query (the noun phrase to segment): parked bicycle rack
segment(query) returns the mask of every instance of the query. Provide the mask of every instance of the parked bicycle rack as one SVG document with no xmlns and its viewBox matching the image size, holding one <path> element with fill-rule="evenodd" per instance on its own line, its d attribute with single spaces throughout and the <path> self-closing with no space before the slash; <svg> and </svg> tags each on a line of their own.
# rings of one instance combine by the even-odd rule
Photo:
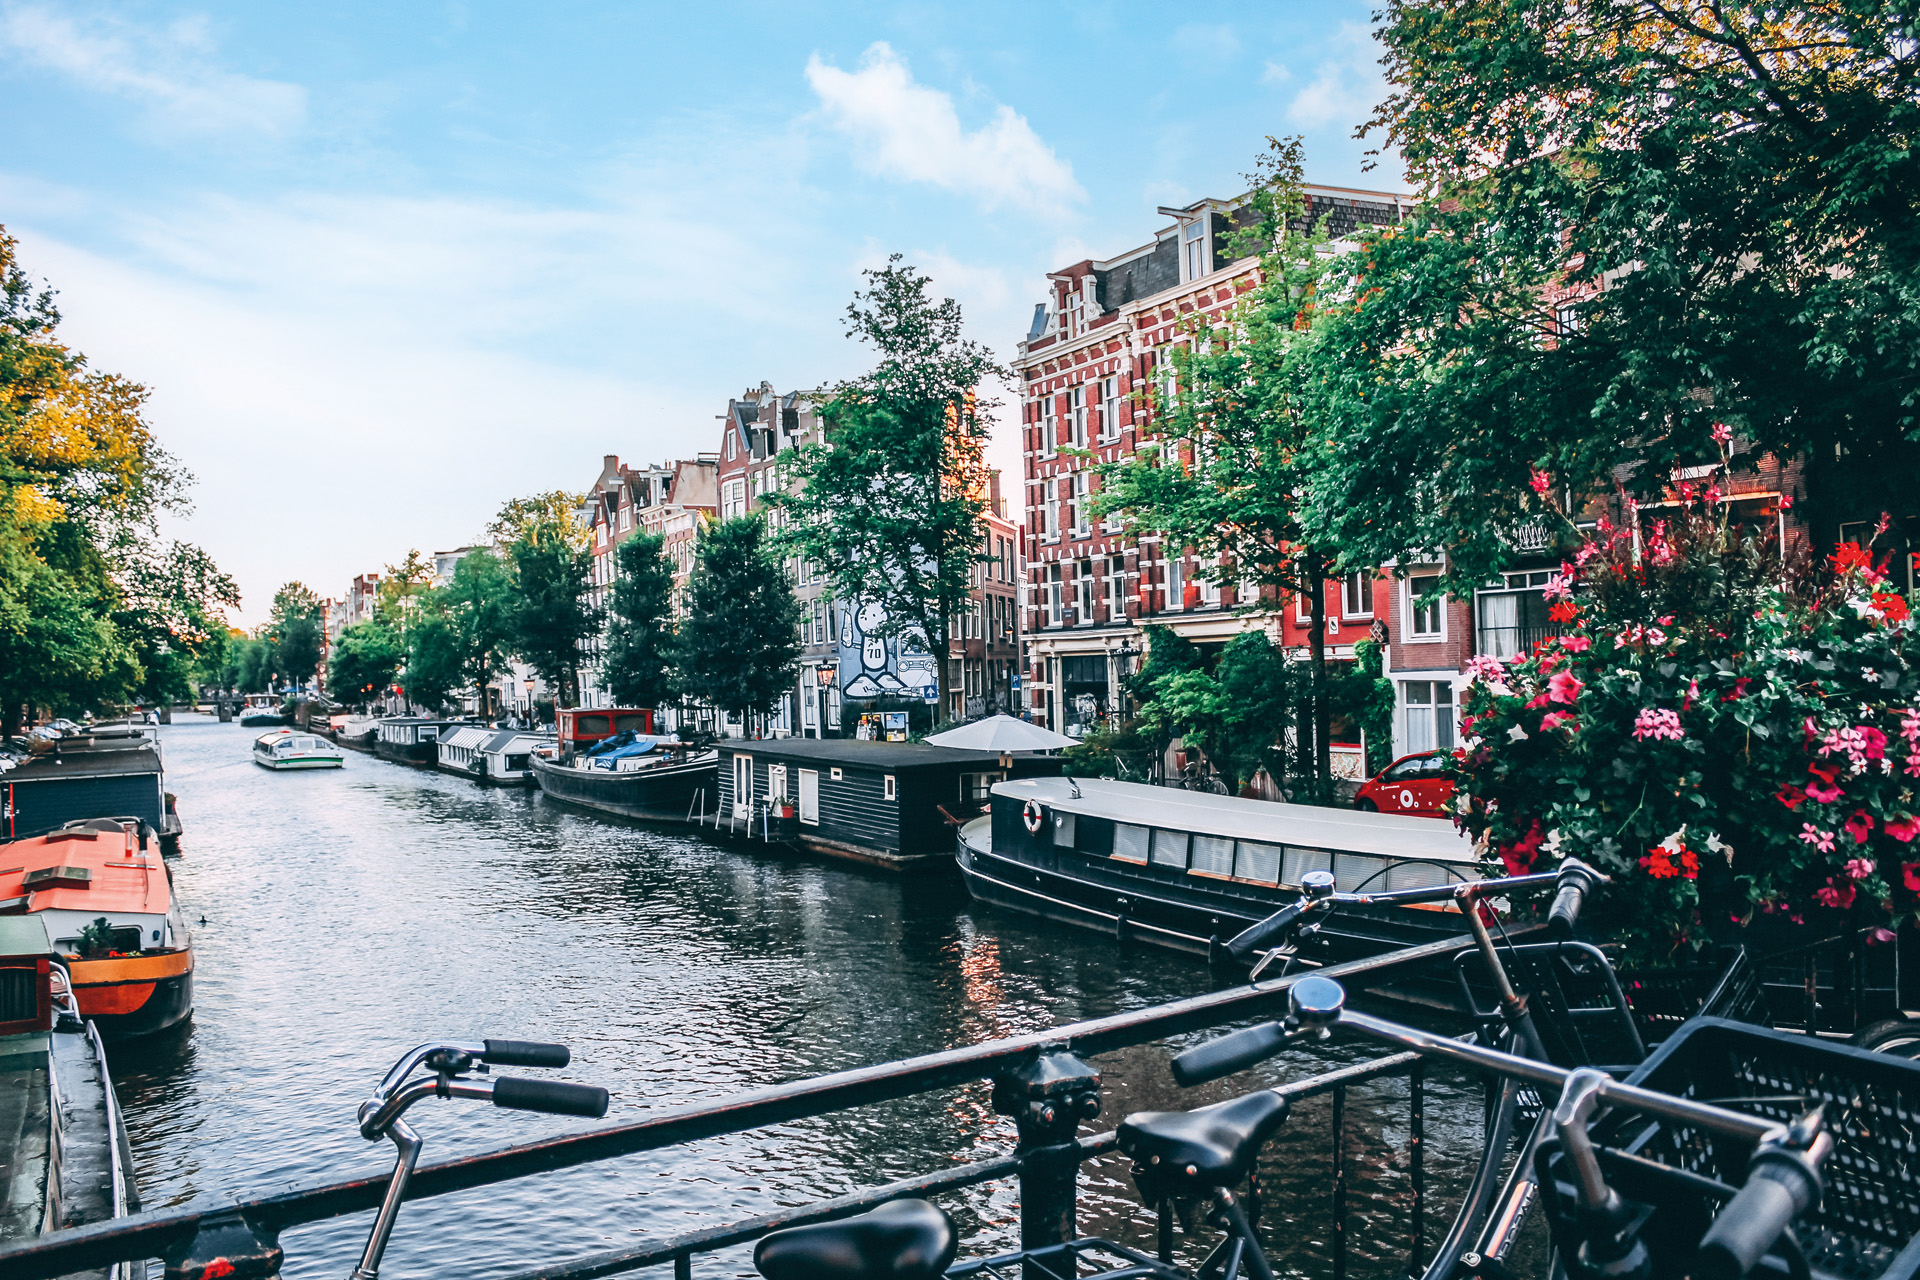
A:
<svg viewBox="0 0 1920 1280">
<path fill-rule="evenodd" d="M 1100 1076 L 1084 1058 L 1282 1010 L 1294 975 L 1033 1033 L 803 1080 L 656 1112 L 637 1120 L 418 1167 L 404 1197 L 407 1202 L 986 1080 L 994 1082 L 994 1110 L 1014 1117 L 1019 1137 L 1013 1153 L 625 1250 L 530 1269 L 511 1280 L 587 1280 L 672 1263 L 676 1280 L 690 1280 L 693 1256 L 752 1241 L 778 1228 L 851 1215 L 897 1198 L 929 1195 L 1015 1177 L 1020 1183 L 1022 1249 L 1074 1240 L 1080 1164 L 1117 1149 L 1115 1132 L 1076 1138 L 1079 1123 L 1097 1113 Z M 70 1229 L 0 1246 L 0 1272 L 13 1280 L 43 1280 L 126 1261 L 164 1257 L 168 1280 L 248 1280 L 277 1276 L 283 1259 L 278 1237 L 291 1227 L 376 1208 L 388 1182 L 385 1173 L 243 1201 L 201 1202 Z M 1346 1182 L 1341 1154 L 1347 1089 L 1357 1084 L 1403 1073 L 1411 1077 L 1409 1269 L 1419 1272 L 1425 1223 L 1424 1078 L 1416 1053 L 1399 1053 L 1282 1086 L 1292 1098 L 1333 1095 L 1331 1208 L 1334 1224 L 1334 1280 L 1346 1274 Z M 1407 964 L 1439 962 L 1473 943 L 1465 936 L 1315 971 L 1359 985 L 1384 971 Z"/>
</svg>

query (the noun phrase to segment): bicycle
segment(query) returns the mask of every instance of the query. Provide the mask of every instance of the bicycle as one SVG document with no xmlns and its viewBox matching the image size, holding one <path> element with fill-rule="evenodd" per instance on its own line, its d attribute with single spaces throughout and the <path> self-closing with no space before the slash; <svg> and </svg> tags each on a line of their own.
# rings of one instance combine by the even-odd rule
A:
<svg viewBox="0 0 1920 1280">
<path fill-rule="evenodd" d="M 468 1072 L 488 1073 L 491 1065 L 560 1069 L 570 1064 L 570 1049 L 560 1044 L 487 1039 L 479 1042 L 423 1044 L 400 1058 L 358 1110 L 359 1132 L 371 1143 L 390 1137 L 397 1150 L 395 1167 L 352 1280 L 377 1280 L 378 1269 L 424 1140 L 403 1118 L 410 1106 L 427 1097 L 489 1099 L 496 1107 L 599 1119 L 605 1116 L 610 1098 L 605 1088 L 568 1082 L 514 1077 L 474 1080 Z M 423 1066 L 432 1074 L 414 1075 Z"/>
<path fill-rule="evenodd" d="M 1406 1026 L 1346 1008 L 1345 991 L 1333 979 L 1310 974 L 1291 987 L 1291 1010 L 1277 1045 L 1219 1039 L 1182 1054 L 1190 1078 L 1208 1078 L 1247 1067 L 1294 1043 L 1328 1039 L 1335 1027 L 1557 1091 L 1553 1118 L 1559 1145 L 1542 1160 L 1559 1159 L 1571 1173 L 1575 1210 L 1555 1231 L 1573 1280 L 1640 1280 L 1656 1273 L 1681 1274 L 1671 1264 L 1687 1244 L 1687 1209 L 1675 1197 L 1724 1203 L 1691 1242 L 1687 1272 L 1704 1280 L 1738 1280 L 1771 1255 L 1791 1277 L 1810 1274 L 1790 1224 L 1822 1200 L 1823 1166 L 1835 1147 L 1819 1107 L 1787 1123 L 1616 1080 L 1592 1068 L 1570 1069 Z M 1118 1138 L 1144 1198 L 1156 1206 L 1206 1201 L 1223 1237 L 1192 1274 L 1174 1266 L 1164 1231 L 1160 1258 L 1094 1238 L 951 1266 L 957 1241 L 948 1215 L 925 1201 L 899 1200 L 857 1217 L 774 1232 L 756 1248 L 755 1267 L 769 1280 L 960 1280 L 985 1272 L 998 1277 L 1016 1264 L 1034 1264 L 1041 1274 L 1095 1280 L 1273 1280 L 1273 1271 L 1235 1187 L 1250 1176 L 1259 1150 L 1288 1117 L 1288 1099 L 1270 1088 L 1192 1111 L 1136 1114 L 1122 1121 Z M 1751 1152 L 1742 1187 L 1595 1145 L 1591 1127 L 1604 1109 L 1699 1129 Z M 1659 1172 L 1637 1171 L 1667 1198 L 1653 1204 L 1621 1194 L 1608 1172 L 1636 1161 Z M 1078 1262 L 1097 1256 L 1118 1262 L 1089 1277 L 1079 1271 Z M 1660 1222 L 1657 1258 L 1643 1237 L 1660 1214 L 1680 1222 Z"/>
</svg>

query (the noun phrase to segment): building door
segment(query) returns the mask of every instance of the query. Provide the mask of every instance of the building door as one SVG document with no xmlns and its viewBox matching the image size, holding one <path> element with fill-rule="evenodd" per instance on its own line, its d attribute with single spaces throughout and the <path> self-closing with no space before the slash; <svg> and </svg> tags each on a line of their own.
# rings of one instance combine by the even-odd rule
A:
<svg viewBox="0 0 1920 1280">
<path fill-rule="evenodd" d="M 797 772 L 798 796 L 798 814 L 800 822 L 811 825 L 817 825 L 819 821 L 818 790 L 818 771 L 800 768 Z"/>
<path fill-rule="evenodd" d="M 733 761 L 733 813 L 736 818 L 750 817 L 753 792 L 752 757 L 744 754 L 735 754 Z"/>
</svg>

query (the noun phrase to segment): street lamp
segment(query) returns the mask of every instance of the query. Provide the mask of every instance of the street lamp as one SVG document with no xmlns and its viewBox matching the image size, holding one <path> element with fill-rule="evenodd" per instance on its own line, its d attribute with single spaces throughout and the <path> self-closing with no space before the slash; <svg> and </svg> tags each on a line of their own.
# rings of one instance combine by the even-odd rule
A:
<svg viewBox="0 0 1920 1280">
<path fill-rule="evenodd" d="M 537 718 L 534 713 L 533 706 L 533 692 L 535 684 L 535 678 L 531 674 L 525 678 L 524 683 L 526 694 L 526 708 L 529 728 L 537 728 Z"/>
</svg>

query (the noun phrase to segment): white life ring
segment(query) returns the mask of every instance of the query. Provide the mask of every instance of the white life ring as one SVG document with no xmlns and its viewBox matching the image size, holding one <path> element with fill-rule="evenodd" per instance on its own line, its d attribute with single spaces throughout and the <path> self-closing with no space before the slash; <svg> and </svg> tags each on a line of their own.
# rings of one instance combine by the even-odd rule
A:
<svg viewBox="0 0 1920 1280">
<path fill-rule="evenodd" d="M 1022 811 L 1023 823 L 1030 834 L 1038 834 L 1044 822 L 1044 811 L 1038 800 L 1029 800 L 1024 803 Z"/>
</svg>

